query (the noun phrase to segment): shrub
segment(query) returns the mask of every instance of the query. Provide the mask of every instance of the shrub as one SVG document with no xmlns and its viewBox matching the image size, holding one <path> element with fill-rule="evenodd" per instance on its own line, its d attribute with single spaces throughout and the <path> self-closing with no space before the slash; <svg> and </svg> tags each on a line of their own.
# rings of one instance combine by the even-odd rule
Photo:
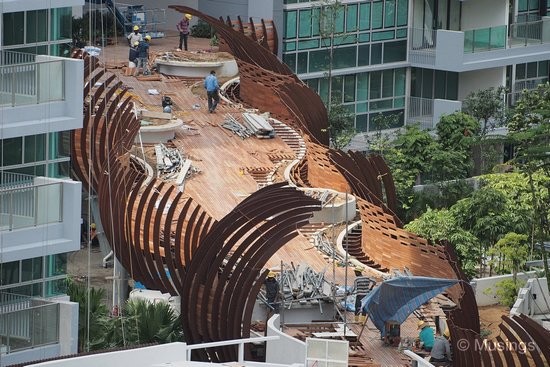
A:
<svg viewBox="0 0 550 367">
<path fill-rule="evenodd" d="M 192 26 L 191 29 L 191 36 L 198 38 L 211 38 L 212 36 L 211 26 L 206 22 L 199 19 L 197 24 Z"/>
<path fill-rule="evenodd" d="M 515 302 L 519 290 L 524 284 L 521 282 L 515 282 L 511 279 L 507 279 L 499 282 L 495 284 L 495 293 L 499 301 L 499 304 L 511 308 Z"/>
</svg>

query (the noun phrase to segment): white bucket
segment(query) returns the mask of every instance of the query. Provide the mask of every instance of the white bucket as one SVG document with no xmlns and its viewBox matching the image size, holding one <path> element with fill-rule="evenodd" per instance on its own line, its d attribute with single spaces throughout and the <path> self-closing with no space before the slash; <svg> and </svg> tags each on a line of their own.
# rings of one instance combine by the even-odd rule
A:
<svg viewBox="0 0 550 367">
<path fill-rule="evenodd" d="M 130 61 L 129 62 L 128 67 L 131 68 L 135 68 L 136 66 L 136 64 L 134 62 Z"/>
</svg>

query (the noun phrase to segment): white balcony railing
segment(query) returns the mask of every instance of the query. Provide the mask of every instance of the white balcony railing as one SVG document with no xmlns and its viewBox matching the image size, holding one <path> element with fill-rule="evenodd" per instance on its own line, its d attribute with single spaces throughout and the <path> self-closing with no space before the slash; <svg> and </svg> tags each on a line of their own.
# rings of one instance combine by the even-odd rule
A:
<svg viewBox="0 0 550 367">
<path fill-rule="evenodd" d="M 0 68 L 0 105 L 5 106 L 17 106 L 50 102 L 64 100 L 65 95 L 64 90 L 65 77 L 64 68 L 65 64 L 63 60 L 57 60 L 33 62 L 26 62 L 20 63 L 20 61 L 25 61 L 26 54 L 12 53 L 3 53 L 1 57 L 14 64 L 9 65 L 3 64 Z M 57 77 L 53 78 L 52 75 L 60 75 L 60 78 Z"/>
<path fill-rule="evenodd" d="M 7 354 L 27 349 L 59 342 L 59 304 L 53 303 L 33 298 L 7 293 L 0 292 L 0 338 L 3 348 L 0 352 Z"/>
<path fill-rule="evenodd" d="M 422 129 L 427 129 L 433 128 L 434 101 L 433 99 L 429 99 L 417 97 L 409 97 L 408 115 L 407 122 L 411 124 L 416 123 L 420 123 Z"/>
<path fill-rule="evenodd" d="M 0 231 L 8 231 L 40 225 L 59 222 L 63 221 L 63 184 L 60 182 L 49 183 L 36 185 L 31 182 L 13 181 L 9 184 L 3 183 L 0 189 Z"/>
</svg>

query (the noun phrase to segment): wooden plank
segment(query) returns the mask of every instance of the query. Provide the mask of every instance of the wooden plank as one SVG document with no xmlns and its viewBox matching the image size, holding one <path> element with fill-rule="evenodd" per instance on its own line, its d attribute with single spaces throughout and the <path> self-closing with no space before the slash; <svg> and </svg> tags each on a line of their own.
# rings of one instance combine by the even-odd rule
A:
<svg viewBox="0 0 550 367">
<path fill-rule="evenodd" d="M 191 160 L 187 159 L 186 159 L 176 179 L 176 185 L 180 186 L 184 184 L 183 183 L 188 172 L 191 167 Z"/>
</svg>

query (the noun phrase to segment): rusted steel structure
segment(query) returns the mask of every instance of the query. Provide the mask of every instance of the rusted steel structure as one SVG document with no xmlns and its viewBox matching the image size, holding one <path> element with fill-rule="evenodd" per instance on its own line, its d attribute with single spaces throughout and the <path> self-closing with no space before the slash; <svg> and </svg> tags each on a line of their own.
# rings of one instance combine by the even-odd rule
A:
<svg viewBox="0 0 550 367">
<path fill-rule="evenodd" d="M 255 42 L 261 45 L 275 55 L 278 53 L 278 35 L 273 20 L 268 20 L 260 19 L 260 23 L 255 23 L 251 16 L 248 22 L 243 22 L 239 15 L 236 20 L 232 20 L 228 15 L 225 21 L 226 24 L 239 32 L 251 38 Z M 223 37 L 219 41 L 219 51 L 228 51 L 229 47 Z M 219 18 L 223 22 L 223 18 Z"/>
<path fill-rule="evenodd" d="M 84 128 L 73 133 L 74 171 L 82 182 L 97 193 L 106 235 L 117 257 L 134 278 L 149 287 L 182 296 L 182 317 L 186 341 L 193 344 L 248 336 L 253 304 L 267 274 L 261 271 L 269 258 L 296 234 L 296 229 L 307 223 L 313 211 L 320 210 L 321 203 L 298 190 L 281 184 L 268 186 L 250 195 L 221 220 L 216 221 L 189 197 L 176 190 L 172 185 L 147 177 L 140 162 L 128 153 L 139 127 L 128 98 L 114 76 L 99 66 L 96 58 L 77 51 L 74 55 L 85 61 L 84 111 Z M 356 195 L 362 224 L 361 252 L 383 269 L 408 267 L 416 275 L 464 279 L 453 250 L 446 244 L 433 244 L 402 229 L 401 223 L 394 213 L 396 205 L 395 188 L 388 168 L 380 157 L 367 157 L 328 148 L 327 115 L 322 101 L 267 49 L 230 25 L 184 6 L 169 6 L 179 12 L 192 14 L 210 23 L 224 40 L 237 60 L 241 78 L 239 89 L 240 98 L 247 103 L 271 112 L 280 120 L 300 131 L 306 144 L 307 153 L 291 174 L 298 185 L 333 188 Z M 490 353 L 461 348 L 457 341 L 463 337 L 472 343 L 479 339 L 479 320 L 473 291 L 465 280 L 450 290 L 449 295 L 458 306 L 448 314 L 457 364 L 461 366 L 525 365 L 527 359 L 512 353 L 501 359 Z M 502 330 L 508 339 L 536 343 L 530 358 L 538 364 L 548 362 L 548 332 L 525 317 L 505 318 Z M 196 352 L 195 359 L 216 362 L 235 360 L 237 352 L 235 347 L 220 347 Z"/>
</svg>

